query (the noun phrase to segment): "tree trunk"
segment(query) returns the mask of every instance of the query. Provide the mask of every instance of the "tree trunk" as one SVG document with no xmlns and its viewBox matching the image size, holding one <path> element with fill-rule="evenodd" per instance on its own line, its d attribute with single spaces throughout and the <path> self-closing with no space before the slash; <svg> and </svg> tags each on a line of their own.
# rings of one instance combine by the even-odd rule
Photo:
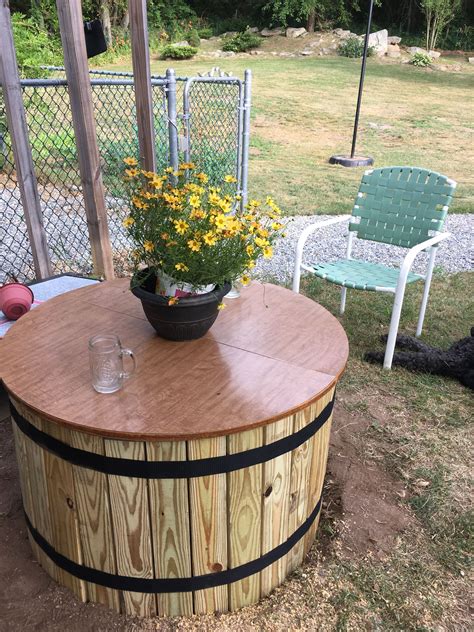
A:
<svg viewBox="0 0 474 632">
<path fill-rule="evenodd" d="M 121 24 L 122 29 L 127 30 L 129 27 L 129 11 L 127 7 L 123 16 Z"/>
<path fill-rule="evenodd" d="M 307 18 L 307 31 L 311 33 L 315 31 L 316 9 L 312 9 L 308 15 Z"/>
<path fill-rule="evenodd" d="M 112 41 L 112 34 L 110 14 L 109 7 L 109 0 L 101 0 L 100 5 L 100 15 L 105 37 L 108 47 Z"/>
</svg>

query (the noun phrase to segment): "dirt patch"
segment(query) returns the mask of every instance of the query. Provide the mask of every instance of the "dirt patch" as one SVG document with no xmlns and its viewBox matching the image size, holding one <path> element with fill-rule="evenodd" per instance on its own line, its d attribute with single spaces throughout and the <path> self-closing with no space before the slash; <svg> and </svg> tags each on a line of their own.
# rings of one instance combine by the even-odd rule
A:
<svg viewBox="0 0 474 632">
<path fill-rule="evenodd" d="M 330 511 L 332 506 L 338 508 L 339 540 L 342 555 L 359 558 L 369 553 L 380 559 L 390 554 L 396 546 L 397 539 L 406 529 L 414 524 L 415 520 L 406 508 L 399 501 L 407 494 L 402 482 L 394 479 L 379 465 L 365 456 L 366 448 L 364 444 L 363 433 L 369 427 L 373 420 L 370 416 L 347 412 L 342 401 L 338 401 L 335 411 L 335 424 L 332 431 L 327 476 L 328 493 L 326 499 Z M 378 411 L 377 419 L 378 423 L 389 420 L 390 411 Z"/>
</svg>

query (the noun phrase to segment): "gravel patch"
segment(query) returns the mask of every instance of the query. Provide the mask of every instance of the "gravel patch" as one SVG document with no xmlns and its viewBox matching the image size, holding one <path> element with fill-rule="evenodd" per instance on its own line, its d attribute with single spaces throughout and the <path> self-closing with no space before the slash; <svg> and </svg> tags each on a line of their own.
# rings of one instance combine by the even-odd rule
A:
<svg viewBox="0 0 474 632">
<path fill-rule="evenodd" d="M 92 272 L 92 266 L 86 218 L 80 191 L 62 195 L 59 191 L 44 186 L 40 191 L 45 229 L 55 271 Z M 0 193 L 0 284 L 13 272 L 20 280 L 34 277 L 31 253 L 18 188 L 10 189 L 5 187 Z M 449 273 L 474 269 L 473 240 L 474 214 L 447 216 L 446 229 L 453 237 L 440 245 L 435 265 Z M 286 283 L 291 279 L 296 243 L 301 232 L 307 225 L 335 216 L 317 215 L 286 218 L 287 225 L 286 236 L 275 245 L 275 256 L 270 260 L 261 259 L 255 270 L 258 277 Z M 342 223 L 320 229 L 310 236 L 306 244 L 304 255 L 304 262 L 332 261 L 344 256 L 347 233 L 347 223 Z M 121 223 L 126 213 L 125 201 L 107 195 L 106 200 L 108 212 L 109 226 L 115 265 L 120 268 L 132 246 Z M 407 249 L 355 239 L 353 257 L 398 267 Z M 422 252 L 415 261 L 412 271 L 421 273 L 425 272 L 428 256 Z"/>
<path fill-rule="evenodd" d="M 448 215 L 445 225 L 447 232 L 451 233 L 451 239 L 441 242 L 434 265 L 449 273 L 474 270 L 474 214 Z M 310 224 L 334 217 L 326 215 L 314 215 L 312 216 L 296 216 L 284 219 L 287 223 L 286 236 L 275 245 L 273 258 L 269 260 L 261 260 L 256 267 L 257 276 L 285 283 L 292 279 L 296 243 L 303 229 Z M 346 242 L 348 233 L 347 222 L 322 228 L 310 235 L 306 243 L 303 255 L 303 263 L 334 261 L 345 256 Z M 398 268 L 408 249 L 362 240 L 354 240 L 352 254 L 353 258 L 362 258 L 371 262 L 383 264 Z M 424 274 L 429 259 L 427 253 L 420 253 L 416 259 L 412 268 L 412 272 Z"/>
</svg>

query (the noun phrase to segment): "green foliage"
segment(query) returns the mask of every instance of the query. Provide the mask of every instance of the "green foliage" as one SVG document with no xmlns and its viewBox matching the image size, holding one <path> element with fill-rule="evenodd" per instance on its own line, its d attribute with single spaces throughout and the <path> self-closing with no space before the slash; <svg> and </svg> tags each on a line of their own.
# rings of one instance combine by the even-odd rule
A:
<svg viewBox="0 0 474 632">
<path fill-rule="evenodd" d="M 339 54 L 346 57 L 353 58 L 359 58 L 363 56 L 364 46 L 364 42 L 355 37 L 350 37 L 341 43 L 338 49 Z M 373 47 L 369 46 L 367 52 L 367 56 L 372 56 L 374 51 Z"/>
<path fill-rule="evenodd" d="M 257 48 L 261 45 L 262 39 L 261 37 L 247 30 L 232 37 L 226 40 L 221 48 L 225 51 L 240 52 L 244 52 L 253 49 Z"/>
<path fill-rule="evenodd" d="M 161 54 L 161 59 L 173 59 L 177 60 L 190 59 L 198 52 L 197 49 L 191 46 L 183 46 L 167 45 L 162 49 Z"/>
<path fill-rule="evenodd" d="M 446 28 L 449 23 L 455 18 L 461 7 L 461 0 L 421 0 L 420 4 L 426 19 L 426 46 L 427 50 L 431 50 L 435 48 L 438 39 L 440 35 Z"/>
<path fill-rule="evenodd" d="M 213 36 L 213 29 L 208 26 L 204 26 L 206 27 L 202 27 L 197 30 L 198 36 L 203 39 L 208 39 Z"/>
<path fill-rule="evenodd" d="M 418 67 L 427 67 L 432 61 L 431 57 L 426 53 L 422 52 L 417 52 L 410 58 L 410 63 Z"/>
<path fill-rule="evenodd" d="M 200 46 L 200 37 L 196 29 L 192 29 L 185 35 L 186 39 L 192 47 L 197 48 Z"/>
<path fill-rule="evenodd" d="M 270 0 L 265 6 L 265 10 L 269 13 L 275 23 L 286 25 L 290 22 L 292 18 L 297 20 L 306 19 L 313 12 L 316 24 L 322 25 L 330 21 L 336 21 L 339 26 L 346 26 L 350 21 L 352 12 L 359 11 L 359 5 L 358 0 Z"/>
<path fill-rule="evenodd" d="M 18 67 L 21 77 L 36 78 L 43 77 L 49 73 L 40 68 L 41 65 L 54 65 L 60 63 L 60 57 L 57 42 L 49 36 L 45 31 L 41 31 L 32 19 L 20 13 L 14 13 L 12 16 L 13 35 L 15 44 Z"/>
</svg>

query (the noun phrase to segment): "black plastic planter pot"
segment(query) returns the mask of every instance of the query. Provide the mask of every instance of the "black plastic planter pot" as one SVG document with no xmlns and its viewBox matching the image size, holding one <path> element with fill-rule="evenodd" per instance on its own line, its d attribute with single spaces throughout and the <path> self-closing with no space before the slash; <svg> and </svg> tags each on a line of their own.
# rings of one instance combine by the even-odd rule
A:
<svg viewBox="0 0 474 632">
<path fill-rule="evenodd" d="M 160 337 L 170 340 L 181 341 L 197 339 L 205 335 L 215 321 L 219 313 L 218 306 L 222 299 L 231 289 L 231 285 L 227 283 L 222 286 L 218 286 L 211 292 L 194 296 L 180 298 L 175 305 L 168 305 L 168 298 L 155 294 L 156 278 L 154 274 L 149 274 L 144 270 L 141 275 L 146 276 L 142 282 L 136 276 L 132 279 L 131 290 L 134 295 L 141 300 L 145 315 Z"/>
</svg>

